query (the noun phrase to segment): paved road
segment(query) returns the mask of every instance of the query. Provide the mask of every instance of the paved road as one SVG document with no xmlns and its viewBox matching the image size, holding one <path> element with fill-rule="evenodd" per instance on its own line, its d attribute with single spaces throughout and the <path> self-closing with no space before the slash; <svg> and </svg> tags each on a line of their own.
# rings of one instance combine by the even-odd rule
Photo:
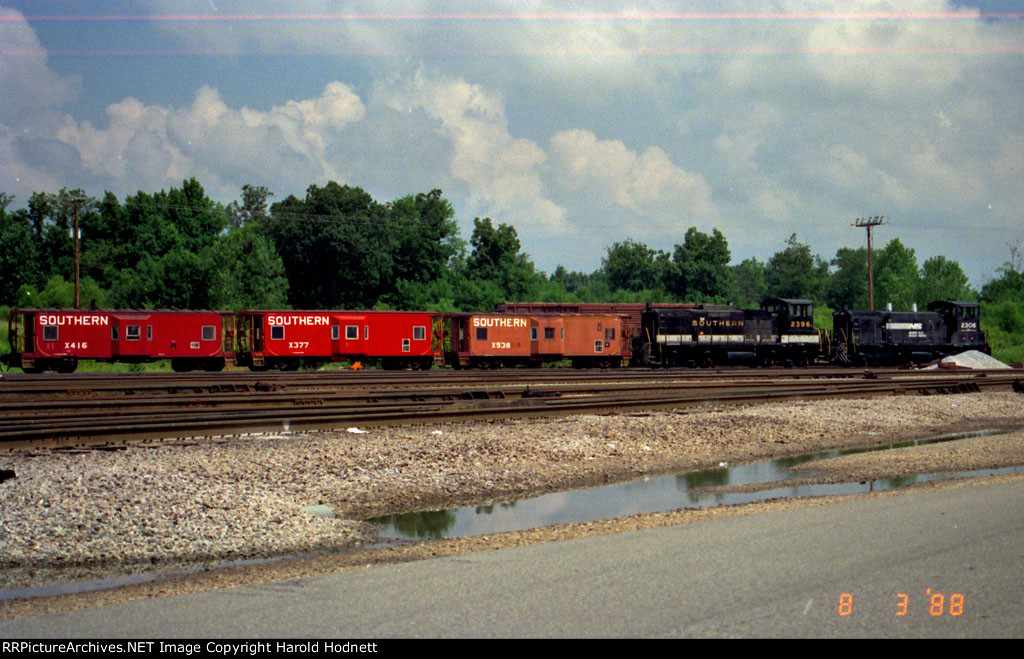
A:
<svg viewBox="0 0 1024 659">
<path fill-rule="evenodd" d="M 68 613 L 0 621 L 0 637 L 247 638 L 523 637 L 856 636 L 889 637 L 1021 637 L 1024 626 L 1024 483 L 945 490 L 706 522 L 682 526 L 432 560 L 240 588 L 124 603 Z"/>
</svg>

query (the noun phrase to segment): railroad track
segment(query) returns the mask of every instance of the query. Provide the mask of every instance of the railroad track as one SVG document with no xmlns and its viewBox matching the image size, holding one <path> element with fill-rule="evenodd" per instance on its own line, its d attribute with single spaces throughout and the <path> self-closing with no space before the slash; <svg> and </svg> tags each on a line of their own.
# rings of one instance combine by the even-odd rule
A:
<svg viewBox="0 0 1024 659">
<path fill-rule="evenodd" d="M 124 394 L 125 381 L 106 389 L 107 378 L 73 377 L 83 388 L 67 387 L 69 378 L 53 378 L 65 387 L 62 394 L 50 384 L 29 393 L 5 378 L 0 389 L 0 452 L 46 448 L 118 446 L 128 441 L 315 430 L 331 430 L 389 424 L 420 423 L 680 407 L 709 403 L 727 404 L 853 396 L 948 393 L 1010 387 L 1022 378 L 1020 371 L 958 372 L 934 371 L 842 371 L 840 378 L 822 369 L 788 369 L 766 374 L 764 370 L 731 371 L 727 374 L 704 372 L 613 372 L 573 377 L 564 372 L 546 374 L 543 369 L 532 374 L 514 373 L 515 377 L 463 379 L 464 374 L 424 377 L 363 375 L 339 385 L 329 378 L 284 379 L 261 389 L 240 389 L 246 378 L 215 384 L 201 377 L 199 391 L 186 391 L 181 378 L 141 378 L 130 396 Z M 211 391 L 202 387 L 223 387 Z M 266 382 L 266 373 L 257 382 Z"/>
<path fill-rule="evenodd" d="M 779 379 L 897 377 L 910 373 L 920 377 L 945 375 L 951 371 L 911 371 L 895 368 L 859 369 L 816 366 L 804 368 L 771 368 L 723 367 L 705 370 L 684 368 L 648 370 L 622 368 L 602 371 L 559 369 L 502 369 L 491 371 L 459 371 L 444 369 L 417 372 L 325 370 L 301 373 L 287 372 L 252 372 L 246 370 L 222 373 L 178 373 L 164 372 L 86 373 L 31 375 L 12 373 L 0 375 L 0 400 L 41 396 L 100 396 L 107 392 L 128 395 L 191 392 L 195 393 L 297 391 L 348 388 L 455 386 L 502 383 L 585 382 L 610 380 L 644 382 L 660 380 L 673 381 L 690 381 L 764 379 Z M 997 374 L 1005 371 L 990 371 Z"/>
</svg>

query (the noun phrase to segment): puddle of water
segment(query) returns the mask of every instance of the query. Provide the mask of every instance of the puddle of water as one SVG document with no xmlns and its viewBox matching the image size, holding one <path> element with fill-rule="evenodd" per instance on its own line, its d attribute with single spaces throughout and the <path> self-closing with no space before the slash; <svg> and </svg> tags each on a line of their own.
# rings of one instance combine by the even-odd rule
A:
<svg viewBox="0 0 1024 659">
<path fill-rule="evenodd" d="M 527 499 L 485 506 L 387 516 L 368 520 L 382 525 L 380 536 L 383 544 L 395 540 L 483 535 L 542 526 L 613 518 L 632 514 L 657 512 L 685 507 L 706 507 L 743 503 L 780 497 L 816 496 L 886 490 L 939 478 L 980 476 L 1024 471 L 1024 466 L 950 474 L 931 474 L 863 483 L 846 483 L 776 488 L 749 493 L 700 493 L 695 490 L 722 485 L 744 485 L 777 481 L 800 474 L 791 468 L 808 461 L 856 453 L 914 446 L 996 434 L 1009 431 L 977 431 L 868 448 L 828 451 L 724 468 L 704 470 L 567 492 L 555 493 Z M 149 582 L 211 569 L 274 562 L 291 556 L 266 559 L 246 559 L 171 573 L 145 573 L 95 580 L 56 583 L 38 587 L 0 590 L 0 600 L 77 593 Z"/>
<path fill-rule="evenodd" d="M 782 497 L 823 496 L 895 489 L 916 483 L 939 479 L 973 477 L 1024 471 L 1024 465 L 1004 468 L 940 474 L 924 474 L 876 481 L 779 487 L 772 488 L 771 483 L 801 475 L 794 467 L 810 461 L 850 454 L 894 449 L 996 434 L 1002 431 L 980 431 L 857 449 L 827 451 L 741 465 L 685 473 L 552 494 L 491 505 L 378 517 L 367 521 L 381 525 L 380 536 L 384 538 L 414 539 L 484 535 L 544 526 L 598 520 L 691 507 L 699 508 L 747 503 Z M 719 486 L 735 486 L 763 484 L 765 489 L 742 493 L 700 492 L 704 488 Z"/>
</svg>

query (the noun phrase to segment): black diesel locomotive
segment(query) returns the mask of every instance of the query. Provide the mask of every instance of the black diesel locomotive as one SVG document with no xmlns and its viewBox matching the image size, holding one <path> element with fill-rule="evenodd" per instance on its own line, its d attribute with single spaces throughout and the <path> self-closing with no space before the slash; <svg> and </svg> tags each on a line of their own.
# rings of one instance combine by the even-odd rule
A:
<svg viewBox="0 0 1024 659">
<path fill-rule="evenodd" d="M 635 337 L 634 353 L 642 366 L 688 366 L 709 367 L 717 364 L 741 362 L 765 366 L 771 365 L 804 366 L 814 362 L 820 351 L 821 335 L 813 326 L 813 303 L 806 299 L 773 298 L 763 302 L 760 309 L 748 310 L 702 304 L 690 309 L 647 307 L 642 314 L 640 336 Z"/>
<path fill-rule="evenodd" d="M 841 364 L 866 365 L 899 365 L 911 363 L 923 363 L 968 350 L 977 350 L 990 355 L 990 349 L 980 326 L 980 307 L 978 303 L 947 300 L 931 302 L 926 312 L 866 311 L 837 311 L 833 317 L 833 330 L 829 361 Z"/>
</svg>

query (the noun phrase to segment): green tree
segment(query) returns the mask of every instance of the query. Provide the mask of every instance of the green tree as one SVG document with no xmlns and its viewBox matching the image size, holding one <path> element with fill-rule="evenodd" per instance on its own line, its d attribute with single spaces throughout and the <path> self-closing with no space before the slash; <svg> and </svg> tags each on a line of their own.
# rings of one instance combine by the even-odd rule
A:
<svg viewBox="0 0 1024 659">
<path fill-rule="evenodd" d="M 86 214 L 82 221 L 82 246 L 80 262 L 81 274 L 92 278 L 108 289 L 118 277 L 122 270 L 134 268 L 140 257 L 137 245 L 137 227 L 131 220 L 128 212 L 113 193 L 107 191 L 96 207 L 96 212 Z"/>
<path fill-rule="evenodd" d="M 730 300 L 736 305 L 742 308 L 757 308 L 766 295 L 767 287 L 765 277 L 766 265 L 755 258 L 749 258 L 732 268 Z"/>
<path fill-rule="evenodd" d="M 882 308 L 891 303 L 894 310 L 909 310 L 916 301 L 920 286 L 920 275 L 914 250 L 907 247 L 897 238 L 892 240 L 881 250 L 875 254 L 874 261 L 875 308 Z"/>
<path fill-rule="evenodd" d="M 210 245 L 225 227 L 227 214 L 222 206 L 207 197 L 201 184 L 193 177 L 183 182 L 182 188 L 171 188 L 167 193 L 161 192 L 156 195 L 156 203 L 163 205 L 164 216 L 177 230 L 183 241 L 183 247 L 193 253 L 197 254 Z"/>
<path fill-rule="evenodd" d="M 73 231 L 75 208 L 78 207 L 79 228 L 83 236 L 97 205 L 95 200 L 86 196 L 82 190 L 68 190 L 64 188 L 56 194 L 36 192 L 28 200 L 28 217 L 33 229 L 38 257 L 38 268 L 35 279 L 32 283 L 40 285 L 56 274 L 73 281 L 74 275 L 74 242 Z M 80 244 L 80 251 L 85 246 Z"/>
<path fill-rule="evenodd" d="M 1017 271 L 1011 262 L 1005 264 L 998 271 L 1002 274 L 999 278 L 988 281 L 982 286 L 981 301 L 992 303 L 1005 301 L 1024 304 L 1024 271 Z"/>
<path fill-rule="evenodd" d="M 922 266 L 920 271 L 919 288 L 917 295 L 917 302 L 923 308 L 932 301 L 949 299 L 969 301 L 973 301 L 979 298 L 978 292 L 969 286 L 968 278 L 958 263 L 940 255 L 927 259 Z"/>
<path fill-rule="evenodd" d="M 287 306 L 287 290 L 288 284 L 282 259 L 267 239 L 249 222 L 218 237 L 214 244 L 204 252 L 203 259 L 206 263 L 211 276 L 209 297 L 212 308 L 237 310 L 248 309 L 268 309 L 281 308 Z"/>
<path fill-rule="evenodd" d="M 264 186 L 254 186 L 246 183 L 242 188 L 242 201 L 232 201 L 226 209 L 228 214 L 227 226 L 232 229 L 239 228 L 254 221 L 259 221 L 267 216 L 268 200 L 273 194 Z"/>
<path fill-rule="evenodd" d="M 811 255 L 809 246 L 798 241 L 795 233 L 787 241 L 787 248 L 775 254 L 769 260 L 766 267 L 765 278 L 768 296 L 786 298 L 806 298 L 818 302 L 822 301 L 828 277 L 828 265 L 820 257 Z"/>
<path fill-rule="evenodd" d="M 835 309 L 868 309 L 867 249 L 865 247 L 853 249 L 844 247 L 838 250 L 835 257 L 830 263 L 838 269 L 831 276 L 826 287 L 825 300 L 829 306 Z"/>
<path fill-rule="evenodd" d="M 644 244 L 628 239 L 622 243 L 618 242 L 608 249 L 607 254 L 602 260 L 602 269 L 609 285 L 613 289 L 621 289 L 631 291 L 637 291 L 659 287 L 659 266 L 657 262 L 659 253 Z"/>
<path fill-rule="evenodd" d="M 515 227 L 501 223 L 496 229 L 490 218 L 475 218 L 473 235 L 470 242 L 472 249 L 465 267 L 467 285 L 477 292 L 473 297 L 481 303 L 488 303 L 497 295 L 501 298 L 493 301 L 498 302 L 505 300 L 524 301 L 537 289 L 541 278 L 528 256 L 520 251 L 520 244 Z M 476 309 L 493 307 L 493 303 L 488 307 L 470 307 Z M 490 282 L 493 286 L 485 285 Z"/>
<path fill-rule="evenodd" d="M 1017 266 L 1017 245 L 1012 245 L 1011 250 L 1011 259 L 999 269 L 1000 277 L 986 282 L 981 290 L 982 309 L 981 320 L 992 347 L 993 356 L 1013 364 L 1021 364 L 1024 351 L 1024 273 Z"/>
<path fill-rule="evenodd" d="M 74 282 L 66 280 L 59 275 L 51 276 L 41 291 L 36 292 L 34 287 L 24 286 L 19 292 L 19 305 L 43 308 L 72 308 L 74 304 Z M 80 280 L 79 295 L 81 307 L 90 308 L 102 308 L 106 306 L 107 293 L 93 280 L 89 277 Z"/>
<path fill-rule="evenodd" d="M 383 296 L 393 290 L 394 255 L 400 237 L 388 220 L 388 208 L 376 201 L 363 190 L 331 181 L 322 187 L 311 185 L 302 201 L 292 195 L 272 205 L 270 218 L 261 224 L 282 258 L 287 275 L 289 303 L 296 308 L 370 308 Z"/>
<path fill-rule="evenodd" d="M 13 197 L 0 192 L 0 304 L 10 305 L 16 302 L 18 289 L 23 285 L 33 283 L 37 280 L 38 268 L 37 245 L 34 239 L 32 226 L 27 213 L 23 211 L 7 212 L 7 206 L 13 201 Z"/>
<path fill-rule="evenodd" d="M 727 242 L 724 236 L 718 229 L 714 229 L 711 235 L 702 233 L 694 227 L 686 231 L 683 245 L 675 245 L 672 260 L 676 267 L 676 276 L 674 285 L 669 287 L 674 294 L 684 300 L 698 301 L 728 297 L 731 286 L 731 273 L 728 266 L 731 257 Z"/>
<path fill-rule="evenodd" d="M 451 203 L 444 198 L 441 190 L 435 189 L 425 194 L 409 195 L 392 202 L 390 209 L 390 219 L 398 236 L 394 261 L 394 280 L 429 282 L 440 278 L 452 264 L 452 260 L 465 249 L 464 243 L 458 236 L 458 227 L 454 219 L 455 213 Z"/>
</svg>

